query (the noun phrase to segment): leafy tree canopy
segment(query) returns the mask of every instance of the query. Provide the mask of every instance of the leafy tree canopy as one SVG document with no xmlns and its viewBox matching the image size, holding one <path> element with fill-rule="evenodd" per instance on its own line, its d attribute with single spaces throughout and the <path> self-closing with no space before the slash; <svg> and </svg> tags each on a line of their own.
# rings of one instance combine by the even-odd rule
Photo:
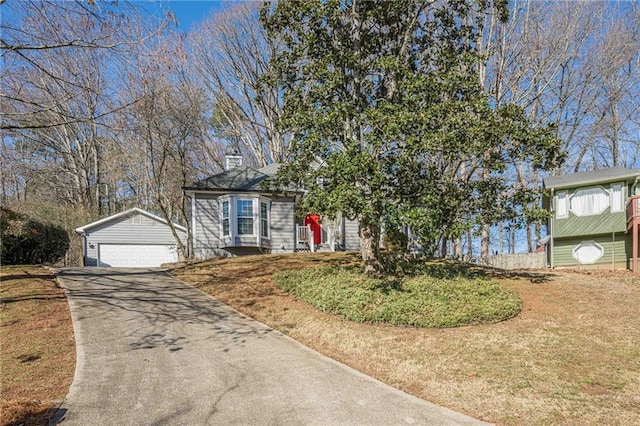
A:
<svg viewBox="0 0 640 426">
<path fill-rule="evenodd" d="M 384 271 L 379 245 L 381 228 L 408 224 L 420 238 L 423 248 L 428 249 L 443 239 L 455 238 L 471 225 L 470 216 L 491 222 L 515 214 L 522 200 L 532 195 L 508 186 L 504 177 L 511 166 L 524 162 L 541 169 L 552 167 L 560 160 L 558 142 L 547 128 L 532 128 L 521 109 L 513 105 L 494 107 L 479 84 L 478 70 L 483 58 L 477 53 L 476 42 L 481 35 L 481 18 L 488 8 L 487 1 L 460 0 L 440 1 L 413 0 L 395 1 L 321 0 L 301 2 L 284 0 L 263 9 L 261 18 L 269 36 L 282 41 L 282 50 L 272 58 L 275 72 L 265 79 L 265 86 L 280 88 L 284 98 L 283 127 L 292 132 L 291 161 L 281 169 L 281 179 L 297 182 L 308 190 L 303 208 L 332 217 L 340 213 L 359 221 L 363 258 L 367 272 Z M 506 19 L 505 3 L 495 5 Z"/>
</svg>

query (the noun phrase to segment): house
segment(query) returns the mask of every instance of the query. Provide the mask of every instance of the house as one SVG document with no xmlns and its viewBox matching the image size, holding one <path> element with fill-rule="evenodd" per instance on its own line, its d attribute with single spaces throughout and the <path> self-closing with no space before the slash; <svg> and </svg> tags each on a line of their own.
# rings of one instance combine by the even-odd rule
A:
<svg viewBox="0 0 640 426">
<path fill-rule="evenodd" d="M 545 178 L 542 185 L 549 191 L 543 202 L 543 206 L 550 211 L 551 217 L 548 222 L 548 233 L 550 237 L 547 251 L 549 266 L 554 267 L 571 267 L 630 268 L 638 272 L 638 261 L 639 229 L 640 169 L 628 169 L 620 167 L 614 167 L 603 169 Z"/>
<path fill-rule="evenodd" d="M 168 222 L 160 217 L 138 208 L 132 208 L 75 229 L 75 232 L 81 235 L 83 240 L 83 260 L 84 266 L 143 267 L 158 267 L 163 263 L 174 262 L 178 260 L 178 256 L 176 240 Z M 187 229 L 177 224 L 172 224 L 182 243 L 186 245 Z"/>
<path fill-rule="evenodd" d="M 267 184 L 277 173 L 279 165 L 275 164 L 257 169 L 243 165 L 241 156 L 227 155 L 225 171 L 201 180 L 183 188 L 191 203 L 191 221 L 189 230 L 193 243 L 194 258 L 204 258 L 263 253 L 287 253 L 306 250 L 359 250 L 358 222 L 339 217 L 331 221 L 309 212 L 301 215 L 297 208 L 298 203 L 304 195 L 304 190 L 293 188 L 274 188 Z"/>
</svg>

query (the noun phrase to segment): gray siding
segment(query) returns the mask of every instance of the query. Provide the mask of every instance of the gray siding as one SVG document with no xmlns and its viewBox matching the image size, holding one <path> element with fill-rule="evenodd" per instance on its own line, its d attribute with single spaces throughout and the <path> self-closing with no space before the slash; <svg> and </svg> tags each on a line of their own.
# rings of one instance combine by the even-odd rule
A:
<svg viewBox="0 0 640 426">
<path fill-rule="evenodd" d="M 295 207 L 293 199 L 277 199 L 271 202 L 271 222 L 270 227 L 271 235 L 271 253 L 280 253 L 293 252 L 295 249 L 295 236 L 296 228 Z"/>
<path fill-rule="evenodd" d="M 345 250 L 350 251 L 355 251 L 360 250 L 360 244 L 359 229 L 358 222 L 354 220 L 345 219 L 344 224 L 344 246 Z"/>
<path fill-rule="evenodd" d="M 99 244 L 153 244 L 176 245 L 176 241 L 168 225 L 141 214 L 136 214 L 131 216 L 117 219 L 100 225 L 85 232 L 85 247 L 86 251 L 85 266 L 97 266 Z M 186 244 L 187 236 L 185 231 L 177 230 L 179 236 L 184 244 Z"/>
<path fill-rule="evenodd" d="M 295 208 L 293 199 L 277 199 L 272 201 L 270 215 L 270 239 L 253 236 L 238 236 L 234 239 L 222 236 L 220 226 L 219 195 L 201 194 L 195 193 L 194 200 L 195 207 L 192 226 L 194 242 L 194 253 L 196 257 L 207 258 L 260 252 L 264 249 L 270 250 L 275 253 L 293 252 L 295 229 Z M 235 226 L 232 214 L 230 226 Z M 246 251 L 242 248 L 251 248 Z M 252 198 L 252 194 L 246 198 Z"/>
<path fill-rule="evenodd" d="M 217 249 L 220 247 L 220 218 L 218 202 L 218 195 L 202 194 L 194 193 L 195 213 L 195 222 L 193 226 L 194 233 L 193 237 L 194 241 L 194 256 L 200 258 L 207 258 L 220 256 L 220 250 Z"/>
<path fill-rule="evenodd" d="M 295 251 L 296 237 L 296 213 L 294 198 L 276 198 L 271 200 L 270 215 L 270 239 L 261 238 L 259 243 L 257 237 L 238 236 L 234 239 L 220 236 L 220 217 L 218 195 L 195 193 L 194 198 L 194 211 L 192 228 L 194 244 L 194 256 L 201 258 L 205 258 L 252 253 L 270 249 L 271 253 L 290 253 Z M 360 250 L 360 243 L 358 225 L 357 221 L 344 220 L 343 247 L 347 250 Z M 233 215 L 230 226 L 234 226 Z"/>
</svg>

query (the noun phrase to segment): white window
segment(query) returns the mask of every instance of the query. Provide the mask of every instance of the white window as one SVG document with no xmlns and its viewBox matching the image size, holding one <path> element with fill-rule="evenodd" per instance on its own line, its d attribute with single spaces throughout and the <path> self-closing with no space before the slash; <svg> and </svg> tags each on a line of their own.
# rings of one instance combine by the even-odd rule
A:
<svg viewBox="0 0 640 426">
<path fill-rule="evenodd" d="M 557 194 L 557 198 L 556 217 L 559 218 L 567 218 L 568 214 L 567 195 L 567 191 L 559 191 Z"/>
<path fill-rule="evenodd" d="M 617 184 L 612 184 L 611 189 L 611 212 L 619 212 L 624 210 L 624 204 L 623 183 L 615 183 Z"/>
<path fill-rule="evenodd" d="M 237 235 L 253 235 L 254 226 L 253 207 L 253 200 L 249 199 L 238 199 L 236 204 L 237 224 Z"/>
<path fill-rule="evenodd" d="M 221 236 L 226 238 L 225 243 L 229 243 L 230 239 L 234 244 L 247 245 L 251 245 L 251 239 L 246 238 L 238 242 L 237 237 L 253 237 L 270 238 L 270 203 L 268 199 L 259 196 L 229 194 L 218 198 L 220 216 L 219 217 L 219 224 Z"/>
<path fill-rule="evenodd" d="M 571 197 L 570 202 L 570 210 L 578 216 L 596 215 L 601 213 L 609 207 L 610 201 L 609 193 L 601 187 L 594 187 L 577 190 Z"/>
<path fill-rule="evenodd" d="M 230 221 L 229 201 L 223 201 L 222 206 L 222 230 L 223 236 L 229 236 L 230 226 L 230 224 L 229 219 Z"/>
<path fill-rule="evenodd" d="M 265 238 L 268 238 L 269 234 L 268 215 L 268 204 L 265 202 L 261 202 L 260 205 L 260 235 Z"/>
<path fill-rule="evenodd" d="M 580 244 L 573 249 L 573 257 L 581 264 L 592 264 L 602 257 L 604 253 L 604 248 L 596 242 L 592 241 L 585 241 Z"/>
</svg>

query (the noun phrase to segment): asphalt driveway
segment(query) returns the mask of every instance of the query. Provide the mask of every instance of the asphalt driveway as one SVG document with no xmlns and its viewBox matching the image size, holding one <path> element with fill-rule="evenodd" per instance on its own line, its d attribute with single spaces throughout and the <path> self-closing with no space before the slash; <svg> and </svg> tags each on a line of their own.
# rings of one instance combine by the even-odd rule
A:
<svg viewBox="0 0 640 426">
<path fill-rule="evenodd" d="M 77 364 L 74 382 L 56 418 L 62 425 L 204 425 L 212 424 L 301 425 L 355 424 L 359 425 L 416 424 L 425 425 L 482 424 L 476 420 L 410 396 L 310 350 L 278 332 L 243 315 L 194 288 L 156 269 L 76 268 L 58 271 L 58 277 L 69 298 L 77 343 Z"/>
</svg>

